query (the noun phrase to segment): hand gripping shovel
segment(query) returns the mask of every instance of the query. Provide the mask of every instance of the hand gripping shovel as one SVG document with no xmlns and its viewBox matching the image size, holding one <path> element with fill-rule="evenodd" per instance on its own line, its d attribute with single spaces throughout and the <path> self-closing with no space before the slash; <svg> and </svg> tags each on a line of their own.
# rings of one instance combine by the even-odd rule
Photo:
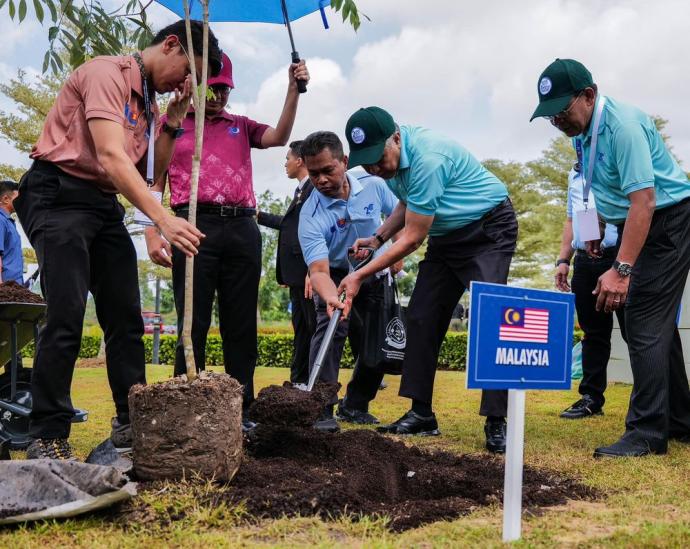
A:
<svg viewBox="0 0 690 549">
<path fill-rule="evenodd" d="M 336 309 L 331 317 L 322 342 L 312 367 L 307 385 L 300 384 L 295 386 L 300 389 L 308 391 L 312 391 L 314 386 L 320 375 L 323 361 L 330 347 L 339 321 L 342 313 L 342 309 Z M 369 251 L 368 255 L 354 268 L 352 272 L 356 271 L 368 264 L 374 256 L 374 248 L 361 248 Z M 340 297 L 340 301 L 344 302 L 346 295 L 344 291 Z M 353 250 L 351 247 L 347 253 L 352 254 Z"/>
</svg>

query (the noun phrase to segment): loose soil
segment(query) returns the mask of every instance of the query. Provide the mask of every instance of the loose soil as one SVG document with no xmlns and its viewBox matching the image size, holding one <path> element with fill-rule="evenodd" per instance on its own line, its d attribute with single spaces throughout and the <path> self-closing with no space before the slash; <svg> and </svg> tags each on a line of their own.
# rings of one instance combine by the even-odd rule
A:
<svg viewBox="0 0 690 549">
<path fill-rule="evenodd" d="M 402 531 L 440 520 L 451 520 L 484 506 L 503 503 L 504 459 L 485 455 L 460 455 L 439 451 L 427 451 L 367 429 L 356 429 L 334 434 L 322 433 L 315 430 L 260 426 L 247 445 L 247 454 L 232 483 L 211 489 L 207 485 L 194 494 L 200 505 L 214 508 L 223 503 L 233 506 L 243 503 L 251 520 L 289 516 L 318 516 L 325 520 L 333 520 L 345 515 L 356 517 L 366 515 L 389 517 L 388 527 L 394 531 Z M 589 500 L 599 496 L 594 490 L 573 479 L 554 472 L 526 466 L 524 470 L 523 506 L 534 513 L 541 507 L 565 504 L 568 499 Z M 161 517 L 139 502 L 132 502 L 122 509 L 119 521 L 167 522 L 184 519 L 184 512 Z M 159 490 L 160 483 L 141 486 L 142 490 Z"/>
<path fill-rule="evenodd" d="M 134 467 L 137 478 L 147 480 L 178 479 L 197 474 L 204 478 L 228 481 L 233 478 L 241 462 L 243 440 L 241 426 L 242 404 L 242 386 L 233 378 L 226 374 L 203 372 L 191 383 L 184 376 L 148 386 L 138 385 L 129 390 L 129 404 L 132 427 Z"/>
<path fill-rule="evenodd" d="M 7 281 L 9 282 L 0 283 L 0 303 L 37 303 L 44 304 L 45 302 L 41 296 L 30 291 L 19 284 L 15 281 Z"/>
<path fill-rule="evenodd" d="M 104 368 L 107 366 L 105 358 L 94 357 L 90 358 L 82 358 L 77 360 L 75 366 L 79 368 Z"/>
<path fill-rule="evenodd" d="M 324 408 L 335 396 L 340 388 L 340 384 L 317 383 L 311 392 L 298 389 L 289 382 L 285 382 L 282 386 L 272 385 L 261 390 L 249 410 L 249 417 L 254 421 L 262 425 L 310 428 L 319 418 Z"/>
</svg>

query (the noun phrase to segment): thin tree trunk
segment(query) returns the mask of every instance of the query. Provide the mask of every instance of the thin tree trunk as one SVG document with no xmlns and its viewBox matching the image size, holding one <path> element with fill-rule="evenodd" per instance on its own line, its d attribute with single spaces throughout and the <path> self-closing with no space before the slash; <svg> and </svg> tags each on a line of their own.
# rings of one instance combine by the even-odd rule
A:
<svg viewBox="0 0 690 549">
<path fill-rule="evenodd" d="M 202 75 L 200 88 L 197 85 L 195 55 L 193 47 L 190 20 L 190 12 L 188 0 L 184 0 L 188 50 L 192 81 L 195 113 L 195 148 L 192 161 L 190 197 L 189 202 L 189 223 L 196 227 L 197 197 L 203 138 L 207 81 L 208 51 L 208 0 L 200 0 L 203 10 L 203 30 Z M 191 334 L 193 313 L 193 283 L 194 257 L 187 257 L 186 262 L 183 331 L 182 335 L 187 376 L 190 381 L 196 378 L 196 371 Z"/>
</svg>

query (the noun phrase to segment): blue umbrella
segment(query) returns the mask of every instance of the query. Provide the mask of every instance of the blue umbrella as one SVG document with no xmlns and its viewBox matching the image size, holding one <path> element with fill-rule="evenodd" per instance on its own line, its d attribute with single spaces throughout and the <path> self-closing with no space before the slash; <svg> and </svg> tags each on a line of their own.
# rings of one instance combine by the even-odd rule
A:
<svg viewBox="0 0 690 549">
<path fill-rule="evenodd" d="M 209 22 L 258 22 L 286 24 L 292 49 L 292 62 L 297 63 L 300 59 L 294 43 L 290 22 L 298 19 L 315 11 L 320 11 L 325 29 L 328 27 L 324 8 L 330 4 L 330 0 L 210 0 L 209 5 Z M 181 17 L 185 17 L 183 2 L 179 0 L 155 0 L 160 4 L 166 7 Z M 201 3 L 194 0 L 189 0 L 191 19 L 202 20 L 202 8 Z M 306 83 L 298 80 L 298 86 L 300 93 L 306 92 Z"/>
</svg>

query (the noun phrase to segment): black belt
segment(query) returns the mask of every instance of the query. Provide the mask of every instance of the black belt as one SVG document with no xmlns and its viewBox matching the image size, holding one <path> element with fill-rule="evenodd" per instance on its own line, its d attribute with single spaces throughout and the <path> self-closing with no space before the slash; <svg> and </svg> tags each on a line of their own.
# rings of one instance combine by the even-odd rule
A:
<svg viewBox="0 0 690 549">
<path fill-rule="evenodd" d="M 223 217 L 250 217 L 256 215 L 256 209 L 243 207 L 209 204 L 197 204 L 197 213 L 217 215 Z M 185 213 L 189 211 L 189 204 L 183 204 L 172 208 L 177 213 Z"/>
</svg>

